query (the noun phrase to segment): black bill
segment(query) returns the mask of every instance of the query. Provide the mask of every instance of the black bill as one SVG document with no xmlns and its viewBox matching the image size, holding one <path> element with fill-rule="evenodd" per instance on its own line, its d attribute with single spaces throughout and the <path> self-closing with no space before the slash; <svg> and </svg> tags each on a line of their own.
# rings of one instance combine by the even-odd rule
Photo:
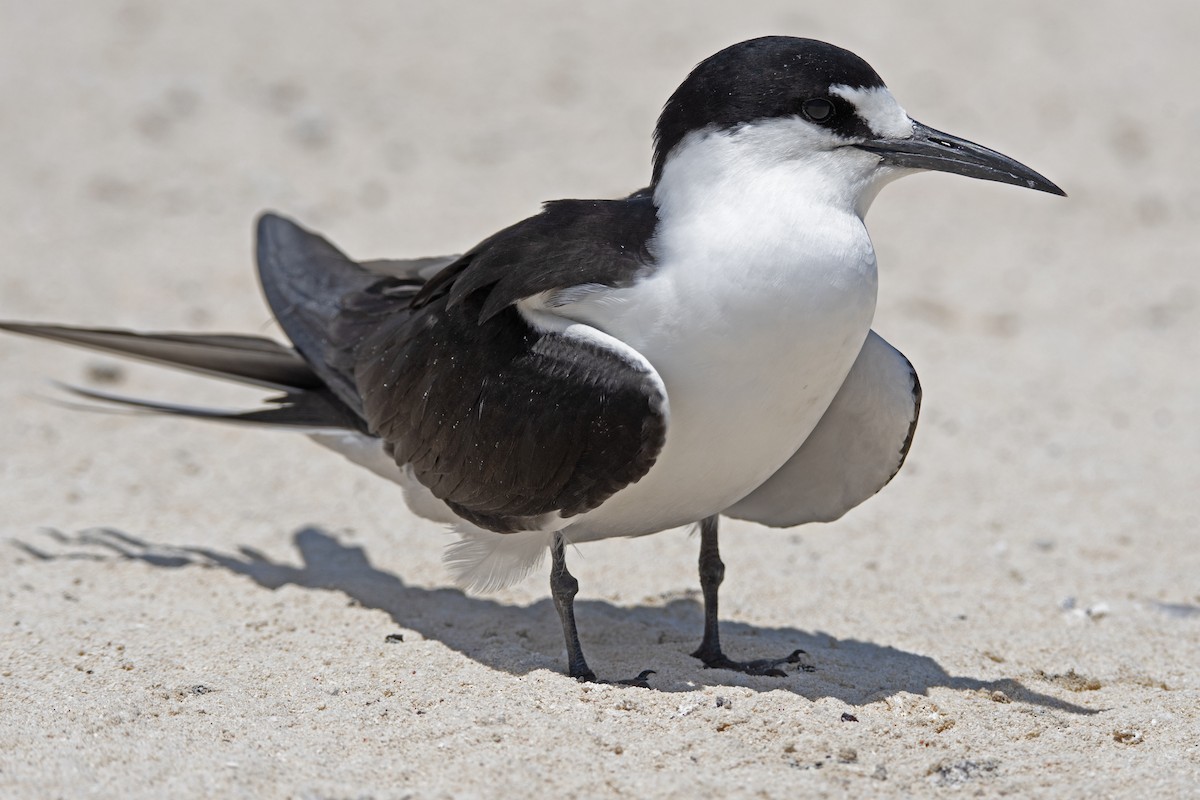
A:
<svg viewBox="0 0 1200 800">
<path fill-rule="evenodd" d="M 885 164 L 901 168 L 942 171 L 969 177 L 1015 185 L 1066 197 L 1063 190 L 1043 176 L 1017 161 L 998 152 L 953 135 L 941 132 L 914 121 L 912 138 L 902 139 L 879 139 L 854 145 L 858 148 L 879 154 Z"/>
</svg>

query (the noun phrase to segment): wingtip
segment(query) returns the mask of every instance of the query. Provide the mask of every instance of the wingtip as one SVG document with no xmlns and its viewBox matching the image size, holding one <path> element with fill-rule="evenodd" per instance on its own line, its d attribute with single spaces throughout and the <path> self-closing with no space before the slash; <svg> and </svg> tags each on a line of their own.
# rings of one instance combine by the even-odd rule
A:
<svg viewBox="0 0 1200 800">
<path fill-rule="evenodd" d="M 259 272 L 260 280 L 264 275 L 264 270 L 271 262 L 273 256 L 277 256 L 279 250 L 285 246 L 289 236 L 293 237 L 299 228 L 293 221 L 275 212 L 269 210 L 261 213 L 256 222 L 254 251 Z"/>
<path fill-rule="evenodd" d="M 258 215 L 255 227 L 257 240 L 261 243 L 265 239 L 270 237 L 272 233 L 291 227 L 297 227 L 296 223 L 290 219 L 272 210 L 265 210 Z"/>
<path fill-rule="evenodd" d="M 311 231 L 289 217 L 272 210 L 265 210 L 258 215 L 255 228 L 257 245 L 261 248 L 265 241 L 283 241 L 286 236 L 299 234 L 304 235 L 315 235 Z"/>
<path fill-rule="evenodd" d="M 270 209 L 267 209 L 260 212 L 256 221 L 257 226 L 261 228 L 266 225 L 274 224 L 278 222 L 292 222 L 280 213 Z"/>
<path fill-rule="evenodd" d="M 1055 196 L 1064 197 L 1068 197 L 1067 192 L 1057 185 L 1052 182 L 1047 180 L 1045 186 L 1041 187 L 1033 187 L 1038 188 L 1042 191 Z"/>
</svg>

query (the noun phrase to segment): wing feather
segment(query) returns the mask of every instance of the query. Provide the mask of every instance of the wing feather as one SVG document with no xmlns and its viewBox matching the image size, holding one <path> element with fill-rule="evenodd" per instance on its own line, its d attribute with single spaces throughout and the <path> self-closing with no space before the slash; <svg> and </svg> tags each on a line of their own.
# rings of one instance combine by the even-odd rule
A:
<svg viewBox="0 0 1200 800">
<path fill-rule="evenodd" d="M 843 385 L 815 429 L 790 460 L 758 488 L 723 513 L 732 517 L 751 520 L 775 527 L 788 527 L 809 522 L 835 520 L 882 489 L 898 472 L 906 458 L 913 439 L 921 404 L 921 387 L 914 368 L 905 357 L 872 330 Z"/>
<path fill-rule="evenodd" d="M 288 335 L 317 372 L 364 417 L 369 431 L 382 438 L 395 460 L 464 519 L 490 530 L 505 532 L 541 527 L 545 515 L 571 516 L 590 510 L 649 471 L 665 439 L 666 401 L 661 379 L 646 361 L 603 338 L 536 326 L 515 308 L 520 299 L 577 285 L 622 286 L 650 268 L 645 247 L 657 218 L 649 197 L 618 201 L 557 201 L 538 215 L 498 233 L 420 284 L 433 261 L 371 263 L 369 270 L 349 260 L 325 240 L 281 218 L 267 215 L 260 224 L 259 267 L 268 298 Z"/>
</svg>

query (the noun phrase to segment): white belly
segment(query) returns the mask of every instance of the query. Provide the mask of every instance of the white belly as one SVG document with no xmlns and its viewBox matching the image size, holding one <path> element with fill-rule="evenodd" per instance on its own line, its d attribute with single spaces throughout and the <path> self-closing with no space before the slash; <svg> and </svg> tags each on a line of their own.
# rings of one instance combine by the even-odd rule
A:
<svg viewBox="0 0 1200 800">
<path fill-rule="evenodd" d="M 672 252 L 670 243 L 660 243 L 662 266 L 655 274 L 633 288 L 597 293 L 556 311 L 596 326 L 638 350 L 658 371 L 666 386 L 670 413 L 665 447 L 648 474 L 589 513 L 568 519 L 566 531 L 573 541 L 653 533 L 721 512 L 762 483 L 794 454 L 816 425 L 846 377 L 868 333 L 874 312 L 877 284 L 874 254 L 860 219 L 851 214 L 830 216 L 821 229 L 820 252 L 802 237 L 773 239 L 791 243 L 750 262 L 711 244 L 690 249 L 692 256 Z"/>
</svg>

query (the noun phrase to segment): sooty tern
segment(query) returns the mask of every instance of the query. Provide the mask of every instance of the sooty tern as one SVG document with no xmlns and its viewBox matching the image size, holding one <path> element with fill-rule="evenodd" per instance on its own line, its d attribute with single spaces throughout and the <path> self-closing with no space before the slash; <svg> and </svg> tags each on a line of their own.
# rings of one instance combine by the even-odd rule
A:
<svg viewBox="0 0 1200 800">
<path fill-rule="evenodd" d="M 775 36 L 735 44 L 700 63 L 667 101 L 656 127 L 651 185 L 620 200 L 558 200 L 457 257 L 356 263 L 315 233 L 272 213 L 258 220 L 257 257 L 263 291 L 292 347 L 250 336 L 157 334 L 10 323 L 4 329 L 132 356 L 282 391 L 260 410 L 228 412 L 156 403 L 80 390 L 84 395 L 167 413 L 296 429 L 403 487 L 407 504 L 419 515 L 455 526 L 460 538 L 448 548 L 446 561 L 463 586 L 491 590 L 522 578 L 551 550 L 550 586 L 563 625 L 571 677 L 594 681 L 579 644 L 572 607 L 578 584 L 565 565 L 564 545 L 700 523 L 700 578 L 705 604 L 705 634 L 696 655 L 707 666 L 778 676 L 787 660 L 738 662 L 724 656 L 718 637 L 717 598 L 724 568 L 717 550 L 719 514 L 777 526 L 834 520 L 881 489 L 900 470 L 912 440 L 922 394 L 908 359 L 871 330 L 877 290 L 876 258 L 862 219 L 879 190 L 893 179 L 921 170 L 938 170 L 1063 195 L 1055 184 L 1009 157 L 911 120 L 866 61 L 847 51 L 815 40 Z"/>
</svg>

